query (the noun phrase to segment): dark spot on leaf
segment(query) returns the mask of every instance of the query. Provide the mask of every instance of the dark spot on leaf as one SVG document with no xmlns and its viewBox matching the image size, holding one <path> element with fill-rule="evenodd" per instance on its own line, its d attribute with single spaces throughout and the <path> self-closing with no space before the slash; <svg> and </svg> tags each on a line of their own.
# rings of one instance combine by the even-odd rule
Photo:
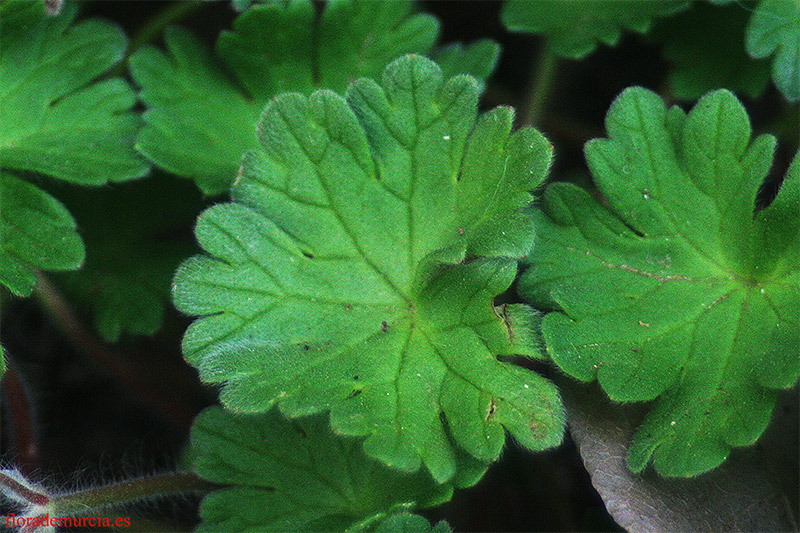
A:
<svg viewBox="0 0 800 533">
<path fill-rule="evenodd" d="M 537 419 L 532 419 L 530 422 L 529 427 L 535 439 L 542 439 L 547 437 L 547 429 L 545 425 Z"/>
<path fill-rule="evenodd" d="M 310 350 L 310 346 L 308 344 L 304 344 L 303 347 L 304 350 L 306 351 Z"/>
<path fill-rule="evenodd" d="M 632 346 L 632 351 L 637 352 L 637 353 L 641 351 L 639 348 L 633 347 Z"/>
<path fill-rule="evenodd" d="M 492 419 L 496 411 L 497 406 L 494 398 L 492 398 L 490 404 L 486 419 L 488 421 Z"/>
<path fill-rule="evenodd" d="M 345 304 L 345 310 L 349 310 L 348 311 L 352 309 L 352 308 L 351 304 L 347 303 L 349 304 Z"/>
<path fill-rule="evenodd" d="M 359 376 L 358 375 L 354 375 L 356 376 L 353 376 L 353 380 L 357 381 L 359 380 Z"/>
<path fill-rule="evenodd" d="M 303 250 L 302 255 L 305 257 L 309 259 L 314 259 L 314 255 L 309 252 Z"/>
<path fill-rule="evenodd" d="M 388 332 L 388 328 L 389 329 L 387 321 L 385 321 L 385 320 L 381 322 L 381 331 L 386 332 Z"/>
<path fill-rule="evenodd" d="M 346 398 L 346 399 L 350 399 L 354 398 L 358 396 L 362 393 L 362 390 L 358 389 L 354 389 Z"/>
</svg>

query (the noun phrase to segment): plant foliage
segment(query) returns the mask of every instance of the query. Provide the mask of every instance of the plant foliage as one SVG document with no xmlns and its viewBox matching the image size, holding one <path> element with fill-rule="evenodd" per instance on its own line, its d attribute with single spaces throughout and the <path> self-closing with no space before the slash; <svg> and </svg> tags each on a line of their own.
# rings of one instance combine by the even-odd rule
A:
<svg viewBox="0 0 800 533">
<path fill-rule="evenodd" d="M 715 6 L 708 2 L 696 2 L 691 9 L 658 22 L 649 35 L 652 40 L 662 44 L 662 56 L 673 64 L 669 74 L 670 89 L 677 98 L 689 100 L 697 99 L 713 89 L 726 88 L 736 93 L 756 98 L 762 93 L 769 81 L 769 63 L 765 61 L 754 61 L 747 54 L 745 48 L 745 32 L 751 13 L 737 3 L 722 7 Z"/>
<path fill-rule="evenodd" d="M 69 297 L 91 308 L 96 329 L 105 340 L 112 342 L 119 340 L 123 334 L 150 335 L 156 332 L 162 324 L 165 308 L 170 305 L 170 282 L 179 264 L 198 250 L 180 238 L 204 206 L 199 193 L 192 183 L 158 174 L 146 179 L 102 189 L 72 189 L 58 191 L 59 197 L 74 215 L 86 246 L 86 260 L 79 271 L 58 273 L 53 278 Z"/>
<path fill-rule="evenodd" d="M 127 39 L 118 27 L 100 20 L 88 20 L 73 24 L 77 8 L 69 3 L 59 17 L 47 17 L 42 2 L 7 1 L 0 3 L 0 164 L 4 171 L 0 180 L 0 238 L 0 282 L 19 297 L 30 294 L 35 284 L 34 268 L 61 270 L 79 268 L 84 256 L 83 245 L 72 218 L 59 202 L 31 183 L 20 179 L 26 170 L 83 185 L 96 185 L 143 176 L 148 166 L 134 151 L 133 142 L 140 120 L 131 110 L 136 96 L 123 80 L 115 78 L 92 82 L 123 58 Z"/>
<path fill-rule="evenodd" d="M 189 453 L 194 459 L 194 468 L 204 479 L 228 486 L 212 493 L 204 499 L 201 509 L 202 524 L 197 531 L 309 531 L 398 530 L 431 531 L 427 520 L 406 512 L 417 508 L 438 505 L 450 499 L 453 491 L 453 484 L 438 485 L 424 472 L 409 475 L 391 469 L 364 455 L 358 439 L 342 438 L 332 434 L 326 420 L 319 416 L 290 421 L 274 410 L 259 415 L 238 415 L 213 406 L 199 415 L 194 425 Z M 439 526 L 437 531 L 450 529 Z"/>
<path fill-rule="evenodd" d="M 636 435 L 627 460 L 634 471 L 642 470 L 651 458 L 657 471 L 663 475 L 691 476 L 715 467 L 726 458 L 732 447 L 752 444 L 766 428 L 779 389 L 792 387 L 800 372 L 800 213 L 797 208 L 800 191 L 800 158 L 795 158 L 777 197 L 768 207 L 756 212 L 755 197 L 771 164 L 775 141 L 769 134 L 753 139 L 746 111 L 731 93 L 719 90 L 703 97 L 688 115 L 676 107 L 667 109 L 658 96 L 642 88 L 627 89 L 613 104 L 605 120 L 609 138 L 588 142 L 585 155 L 604 204 L 572 184 L 554 184 L 545 192 L 543 210 L 535 213 L 539 237 L 518 289 L 532 303 L 560 310 L 545 316 L 542 328 L 549 355 L 562 370 L 583 381 L 597 379 L 613 401 L 658 400 Z"/>
<path fill-rule="evenodd" d="M 762 0 L 751 17 L 746 33 L 746 49 L 753 58 L 765 58 L 773 55 L 772 72 L 773 82 L 789 101 L 800 101 L 800 0 Z"/>
<path fill-rule="evenodd" d="M 539 132 L 526 128 L 511 135 L 512 110 L 501 107 L 476 120 L 478 89 L 472 77 L 458 76 L 445 82 L 437 65 L 419 56 L 407 56 L 386 67 L 382 86 L 363 78 L 349 88 L 346 100 L 328 91 L 280 96 L 264 110 L 259 126 L 262 150 L 249 153 L 232 191 L 233 203 L 212 207 L 198 219 L 197 239 L 210 256 L 198 256 L 184 264 L 175 276 L 175 302 L 186 313 L 203 316 L 188 329 L 183 351 L 205 381 L 225 383 L 221 398 L 226 407 L 240 411 L 265 411 L 276 403 L 292 418 L 330 409 L 333 429 L 345 435 L 366 436 L 366 453 L 402 470 L 415 471 L 424 463 L 436 480 L 446 481 L 455 475 L 456 446 L 483 462 L 497 458 L 508 430 L 524 446 L 537 450 L 559 443 L 562 429 L 561 405 L 554 387 L 535 373 L 496 359 L 496 355 L 538 355 L 532 340 L 536 314 L 521 304 L 494 309 L 492 299 L 508 288 L 515 278 L 518 258 L 529 248 L 533 232 L 531 220 L 518 210 L 532 200 L 528 191 L 542 183 L 553 149 Z"/>
<path fill-rule="evenodd" d="M 158 165 L 176 174 L 193 179 L 205 194 L 218 194 L 227 190 L 237 173 L 243 153 L 258 147 L 255 123 L 268 100 L 282 92 L 291 91 L 307 94 L 321 88 L 343 92 L 352 81 L 361 77 L 377 78 L 390 61 L 403 54 L 413 52 L 425 54 L 431 51 L 438 35 L 438 23 L 433 16 L 413 13 L 414 4 L 406 0 L 387 2 L 333 0 L 326 3 L 323 13 L 318 18 L 311 0 L 296 0 L 285 4 L 255 5 L 237 18 L 232 30 L 221 34 L 214 54 L 207 50 L 193 34 L 180 28 L 170 28 L 165 35 L 167 54 L 150 46 L 137 52 L 130 60 L 132 75 L 142 88 L 141 97 L 148 107 L 144 116 L 146 124 L 137 141 L 138 149 Z M 498 53 L 497 45 L 484 41 L 466 48 L 456 47 L 447 52 L 447 62 L 455 71 L 484 76 L 491 72 Z"/>
<path fill-rule="evenodd" d="M 619 42 L 623 30 L 645 33 L 655 18 L 670 15 L 686 8 L 689 4 L 684 0 L 663 0 L 656 2 L 643 2 L 639 0 L 571 0 L 566 2 L 562 0 L 506 0 L 502 14 L 502 21 L 508 30 L 517 32 L 540 33 L 545 35 L 548 41 L 548 46 L 558 55 L 573 59 L 580 59 L 594 51 L 599 43 L 614 47 Z"/>
</svg>

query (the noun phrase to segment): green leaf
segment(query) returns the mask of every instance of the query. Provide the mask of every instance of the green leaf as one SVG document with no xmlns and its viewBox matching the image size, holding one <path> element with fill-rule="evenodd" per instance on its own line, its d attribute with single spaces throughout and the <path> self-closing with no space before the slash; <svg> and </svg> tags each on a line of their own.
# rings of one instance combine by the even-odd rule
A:
<svg viewBox="0 0 800 533">
<path fill-rule="evenodd" d="M 37 187 L 8 173 L 0 171 L 0 282 L 17 296 L 29 296 L 36 283 L 35 268 L 50 270 L 65 270 L 79 268 L 84 258 L 84 248 L 72 216 L 60 202 Z"/>
<path fill-rule="evenodd" d="M 764 61 L 754 61 L 745 53 L 744 34 L 751 13 L 738 4 L 722 7 L 716 7 L 706 2 L 697 2 L 690 10 L 660 22 L 649 35 L 654 41 L 663 43 L 662 56 L 673 64 L 669 74 L 670 88 L 677 98 L 691 100 L 699 98 L 712 89 L 724 88 L 755 98 L 761 94 L 769 81 L 769 64 Z"/>
<path fill-rule="evenodd" d="M 540 449 L 558 444 L 562 433 L 562 410 L 555 388 L 537 374 L 495 358 L 499 355 L 538 355 L 534 342 L 537 315 L 523 304 L 493 307 L 493 298 L 511 286 L 517 270 L 517 259 L 531 247 L 532 221 L 518 210 L 531 201 L 529 191 L 543 182 L 553 149 L 543 136 L 529 127 L 511 135 L 513 111 L 500 107 L 475 120 L 478 91 L 474 79 L 460 75 L 445 82 L 437 65 L 421 57 L 410 55 L 393 62 L 384 73 L 383 88 L 367 78 L 355 82 L 344 99 L 329 91 L 279 96 L 266 107 L 258 127 L 263 148 L 246 156 L 241 176 L 231 189 L 234 203 L 214 206 L 200 217 L 195 234 L 208 255 L 189 259 L 176 274 L 174 297 L 180 311 L 204 317 L 193 323 L 183 340 L 184 353 L 206 382 L 225 383 L 221 401 L 237 411 L 265 411 L 276 403 L 291 418 L 331 409 L 331 425 L 342 435 L 366 436 L 366 453 L 403 470 L 416 471 L 423 463 L 439 482 L 455 474 L 456 446 L 484 462 L 499 455 L 507 431 L 527 448 Z"/>
<path fill-rule="evenodd" d="M 407 1 L 377 2 L 355 2 L 351 0 L 333 0 L 326 3 L 321 17 L 316 17 L 312 3 L 306 0 L 296 0 L 284 5 L 255 5 L 235 20 L 232 32 L 222 32 L 213 55 L 188 31 L 175 28 L 166 31 L 167 54 L 150 47 L 138 51 L 130 60 L 132 76 L 142 88 L 141 97 L 148 107 L 145 116 L 146 125 L 139 137 L 137 145 L 141 152 L 160 166 L 176 174 L 193 179 L 205 194 L 218 194 L 227 190 L 236 176 L 244 153 L 258 147 L 255 124 L 266 103 L 279 93 L 291 91 L 309 94 L 315 89 L 324 88 L 343 93 L 351 82 L 360 77 L 378 78 L 389 61 L 408 52 L 429 53 L 438 35 L 438 22 L 431 15 L 413 14 L 414 3 Z M 481 42 L 464 49 L 455 49 L 446 54 L 450 68 L 455 71 L 485 74 L 496 61 L 497 45 Z"/>
<path fill-rule="evenodd" d="M 170 283 L 177 265 L 197 251 L 184 236 L 203 207 L 199 191 L 189 182 L 160 175 L 151 178 L 100 189 L 72 188 L 57 193 L 77 219 L 87 249 L 86 263 L 80 271 L 57 274 L 53 278 L 70 298 L 91 308 L 96 328 L 103 338 L 111 342 L 117 341 L 124 332 L 134 335 L 151 335 L 161 327 L 165 306 L 170 305 Z"/>
<path fill-rule="evenodd" d="M 778 389 L 792 387 L 800 373 L 800 242 L 800 163 L 796 157 L 779 194 L 769 207 L 755 213 L 755 197 L 770 166 L 775 140 L 766 134 L 753 139 L 746 111 L 732 94 L 723 90 L 707 94 L 687 116 L 677 106 L 667 110 L 659 96 L 638 87 L 622 92 L 605 118 L 609 139 L 589 141 L 585 155 L 607 208 L 583 190 L 568 184 L 552 184 L 545 193 L 543 211 L 535 213 L 539 237 L 519 286 L 520 293 L 535 305 L 560 309 L 544 318 L 542 328 L 549 355 L 563 371 L 583 381 L 597 379 L 612 400 L 621 401 L 658 400 L 637 433 L 627 458 L 633 471 L 642 470 L 651 458 L 657 471 L 666 476 L 691 476 L 715 467 L 725 460 L 732 447 L 753 444 L 767 425 Z"/>
<path fill-rule="evenodd" d="M 446 522 L 440 522 L 432 527 L 424 517 L 406 512 L 401 512 L 393 515 L 387 518 L 380 523 L 375 530 L 378 533 L 450 533 L 452 530 Z"/>
<path fill-rule="evenodd" d="M 772 66 L 772 78 L 778 88 L 789 101 L 800 101 L 800 0 L 762 0 L 750 20 L 745 37 L 747 51 L 753 58 L 764 58 L 774 55 Z"/>
<path fill-rule="evenodd" d="M 114 78 L 91 83 L 123 58 L 127 40 L 119 28 L 105 21 L 87 20 L 72 25 L 77 9 L 70 2 L 57 17 L 44 16 L 44 2 L 22 1 L 7 1 L 0 4 L 0 144 L 0 167 L 34 171 L 79 184 L 94 185 L 138 177 L 147 173 L 148 167 L 132 147 L 140 118 L 131 109 L 135 102 L 135 94 L 123 80 Z"/>
<path fill-rule="evenodd" d="M 502 11 L 502 21 L 509 31 L 544 34 L 552 51 L 561 56 L 573 59 L 580 59 L 594 51 L 599 43 L 614 47 L 619 41 L 623 30 L 645 33 L 649 29 L 653 19 L 674 14 L 688 7 L 689 3 L 685 0 L 662 0 L 658 1 L 624 0 L 523 0 L 507 0 Z"/>
<path fill-rule="evenodd" d="M 453 484 L 439 485 L 423 472 L 408 474 L 395 471 L 364 455 L 359 440 L 333 435 L 325 419 L 318 416 L 289 422 L 275 410 L 260 415 L 238 415 L 217 407 L 211 407 L 198 416 L 193 427 L 190 453 L 194 458 L 194 470 L 209 481 L 232 486 L 210 493 L 202 503 L 200 513 L 202 521 L 198 531 L 334 531 L 375 529 L 379 530 L 431 531 L 426 519 L 400 511 L 438 505 L 450 500 L 453 490 Z"/>
</svg>

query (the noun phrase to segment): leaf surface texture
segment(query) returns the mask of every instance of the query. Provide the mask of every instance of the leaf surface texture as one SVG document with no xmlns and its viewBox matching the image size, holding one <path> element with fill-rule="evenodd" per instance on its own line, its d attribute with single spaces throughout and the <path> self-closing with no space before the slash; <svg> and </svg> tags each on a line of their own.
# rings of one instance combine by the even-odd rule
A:
<svg viewBox="0 0 800 533">
<path fill-rule="evenodd" d="M 366 436 L 366 453 L 402 470 L 414 471 L 424 464 L 439 482 L 454 476 L 457 447 L 479 460 L 490 461 L 498 457 L 507 431 L 525 446 L 536 450 L 558 444 L 562 430 L 561 405 L 553 385 L 531 371 L 497 360 L 497 355 L 538 355 L 535 342 L 536 312 L 521 304 L 494 307 L 493 298 L 511 286 L 517 271 L 517 261 L 529 248 L 534 234 L 530 218 L 520 210 L 532 200 L 529 191 L 542 183 L 550 162 L 553 147 L 533 128 L 511 133 L 513 114 L 509 108 L 498 108 L 476 119 L 477 83 L 469 76 L 457 76 L 445 82 L 437 65 L 419 56 L 407 56 L 392 63 L 384 73 L 382 87 L 367 78 L 355 82 L 344 99 L 329 91 L 279 96 L 264 111 L 259 126 L 262 149 L 246 156 L 242 175 L 232 188 L 233 203 L 214 206 L 200 217 L 195 234 L 208 255 L 189 259 L 176 274 L 174 297 L 180 310 L 200 317 L 184 336 L 184 353 L 206 381 L 224 383 L 222 403 L 237 411 L 265 411 L 277 402 L 284 414 L 294 417 L 330 410 L 333 429 L 345 435 Z"/>
<path fill-rule="evenodd" d="M 256 125 L 259 115 L 269 99 L 283 92 L 299 92 L 307 95 L 317 89 L 328 89 L 343 93 L 351 82 L 360 77 L 378 78 L 390 61 L 406 53 L 429 53 L 438 37 L 438 21 L 430 15 L 413 13 L 414 3 L 407 1 L 371 1 L 331 0 L 318 18 L 310 0 L 295 0 L 283 5 L 254 5 L 236 19 L 232 30 L 221 34 L 213 53 L 205 48 L 193 34 L 181 28 L 170 28 L 165 35 L 166 53 L 152 47 L 143 48 L 131 58 L 131 73 L 142 89 L 141 97 L 149 109 L 145 113 L 146 124 L 138 138 L 137 147 L 159 166 L 176 174 L 193 179 L 205 194 L 218 194 L 227 190 L 236 176 L 244 153 L 258 147 Z M 492 71 L 499 49 L 494 43 L 482 41 L 465 48 L 457 47 L 447 53 L 447 66 L 456 71 L 479 75 Z"/>
<path fill-rule="evenodd" d="M 627 460 L 634 471 L 642 470 L 652 458 L 656 470 L 664 475 L 691 476 L 715 467 L 726 458 L 732 447 L 753 444 L 766 427 L 779 389 L 792 387 L 800 372 L 800 247 L 797 236 L 800 229 L 800 163 L 796 157 L 775 200 L 767 207 L 756 212 L 754 200 L 772 161 L 775 139 L 767 134 L 752 139 L 748 115 L 735 97 L 724 89 L 703 97 L 688 115 L 675 106 L 669 110 L 655 94 L 639 88 L 625 90 L 612 106 L 605 121 L 609 138 L 587 142 L 585 153 L 603 204 L 575 185 L 553 184 L 544 195 L 543 209 L 535 214 L 539 236 L 519 286 L 520 293 L 534 305 L 559 310 L 544 317 L 542 328 L 551 359 L 568 374 L 584 381 L 597 379 L 609 396 L 616 401 L 657 401 L 637 433 Z"/>
</svg>

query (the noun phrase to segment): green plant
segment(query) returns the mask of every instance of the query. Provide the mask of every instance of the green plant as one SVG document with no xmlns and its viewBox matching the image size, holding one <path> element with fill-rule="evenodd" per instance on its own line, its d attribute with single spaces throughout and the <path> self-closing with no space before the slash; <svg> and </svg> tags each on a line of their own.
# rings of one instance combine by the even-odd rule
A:
<svg viewBox="0 0 800 533">
<path fill-rule="evenodd" d="M 314 530 L 439 531 L 472 526 L 452 510 L 439 515 L 435 507 L 490 483 L 492 463 L 508 464 L 527 485 L 542 483 L 555 493 L 553 514 L 567 514 L 567 495 L 549 478 L 559 460 L 550 455 L 530 482 L 529 452 L 559 447 L 566 425 L 614 521 L 629 529 L 789 529 L 798 513 L 782 504 L 797 488 L 781 481 L 787 453 L 759 455 L 755 443 L 773 450 L 793 446 L 776 407 L 800 377 L 800 168 L 798 104 L 800 1 L 765 0 L 745 6 L 723 2 L 562 2 L 509 0 L 491 11 L 510 31 L 541 36 L 505 38 L 509 54 L 534 52 L 536 63 L 509 68 L 516 80 L 531 70 L 528 87 L 503 83 L 498 44 L 486 38 L 467 44 L 438 45 L 440 20 L 410 1 L 311 0 L 172 4 L 142 22 L 100 2 L 72 3 L 0 0 L 0 279 L 3 315 L 3 408 L 0 489 L 25 528 L 46 531 L 52 518 L 133 516 L 137 528 L 175 527 L 157 505 L 149 515 L 134 502 L 190 493 L 202 498 L 198 519 L 191 507 L 180 526 L 209 531 Z M 162 473 L 67 489 L 37 477 L 49 421 L 31 413 L 49 400 L 35 390 L 36 364 L 21 354 L 49 333 L 32 331 L 23 318 L 39 307 L 92 367 L 161 420 L 157 435 L 191 443 Z M 654 50 L 670 62 L 653 67 L 659 83 L 626 89 L 616 68 L 603 66 L 617 100 L 603 97 L 584 120 L 572 112 L 595 96 L 575 79 L 595 61 L 625 69 L 625 55 L 597 47 L 621 44 L 632 50 Z M 592 529 L 585 516 L 521 527 Z M 679 496 L 683 492 L 722 503 L 712 516 Z M 133 28 L 130 44 L 121 28 L 90 13 L 95 12 Z M 196 379 L 168 353 L 182 355 L 200 377 Z M 198 382 L 219 386 L 219 406 L 207 407 L 216 397 Z M 736 32 L 701 31 L 724 20 Z M 228 24 L 191 13 L 214 9 Z M 479 22 L 471 4 L 451 4 Z M 673 105 L 675 98 L 700 99 L 692 105 Z M 605 114 L 605 131 L 591 120 Z M 644 34 L 636 43 L 625 32 Z"/>
</svg>

